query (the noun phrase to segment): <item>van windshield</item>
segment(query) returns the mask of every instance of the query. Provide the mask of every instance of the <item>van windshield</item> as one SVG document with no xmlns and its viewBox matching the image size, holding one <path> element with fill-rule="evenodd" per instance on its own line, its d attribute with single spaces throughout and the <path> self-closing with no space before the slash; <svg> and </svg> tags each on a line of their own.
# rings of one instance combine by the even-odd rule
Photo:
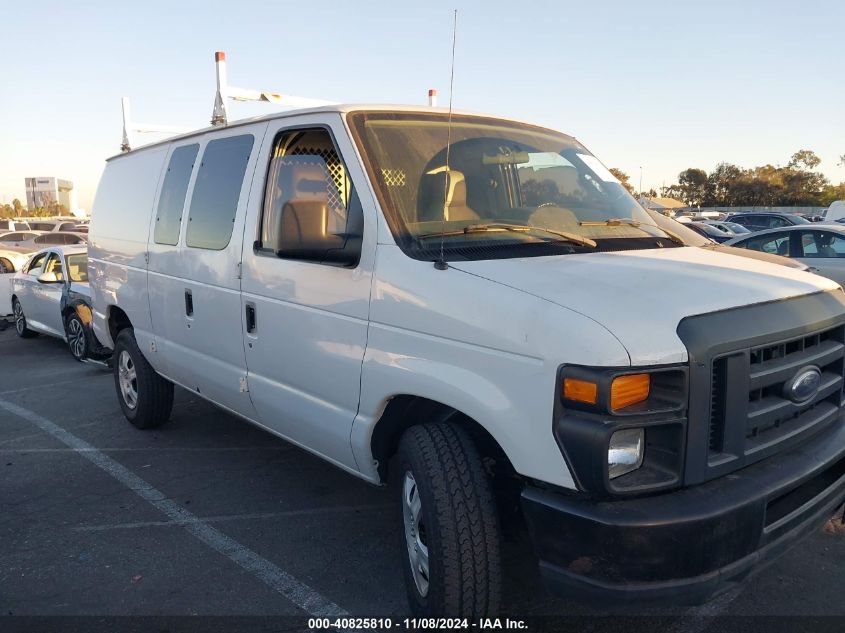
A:
<svg viewBox="0 0 845 633">
<path fill-rule="evenodd" d="M 445 260 L 482 259 L 664 247 L 700 243 L 683 228 L 660 228 L 678 223 L 649 215 L 600 161 L 572 137 L 541 128 L 492 118 L 455 115 L 449 128 L 448 115 L 437 113 L 354 112 L 347 118 L 397 243 L 413 258 L 434 260 L 442 253 Z"/>
</svg>

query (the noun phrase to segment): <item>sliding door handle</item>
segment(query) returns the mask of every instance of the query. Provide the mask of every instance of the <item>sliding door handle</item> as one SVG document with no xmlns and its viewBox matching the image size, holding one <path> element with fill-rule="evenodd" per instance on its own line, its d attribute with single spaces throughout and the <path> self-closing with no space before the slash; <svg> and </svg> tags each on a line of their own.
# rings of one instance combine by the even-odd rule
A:
<svg viewBox="0 0 845 633">
<path fill-rule="evenodd" d="M 255 305 L 252 303 L 246 303 L 245 306 L 246 328 L 247 333 L 253 334 L 256 332 L 257 324 L 257 317 Z"/>
<path fill-rule="evenodd" d="M 185 289 L 185 310 L 186 316 L 191 317 L 193 316 L 194 310 L 191 290 Z"/>
</svg>

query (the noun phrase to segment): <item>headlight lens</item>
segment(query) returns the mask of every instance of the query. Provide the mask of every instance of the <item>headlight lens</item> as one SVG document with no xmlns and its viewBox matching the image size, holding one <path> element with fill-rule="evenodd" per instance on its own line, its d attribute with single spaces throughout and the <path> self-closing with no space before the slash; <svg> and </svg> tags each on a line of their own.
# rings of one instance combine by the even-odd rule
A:
<svg viewBox="0 0 845 633">
<path fill-rule="evenodd" d="M 609 478 L 613 479 L 638 469 L 643 464 L 644 446 L 644 429 L 625 429 L 614 432 L 610 439 L 608 450 L 608 468 Z"/>
</svg>

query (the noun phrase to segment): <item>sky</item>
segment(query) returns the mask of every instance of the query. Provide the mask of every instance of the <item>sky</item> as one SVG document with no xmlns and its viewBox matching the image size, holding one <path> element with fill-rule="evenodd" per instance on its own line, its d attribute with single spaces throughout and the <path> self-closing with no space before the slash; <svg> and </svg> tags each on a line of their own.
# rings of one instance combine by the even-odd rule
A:
<svg viewBox="0 0 845 633">
<path fill-rule="evenodd" d="M 351 103 L 426 103 L 428 88 L 438 88 L 441 106 L 448 102 L 453 8 L 458 10 L 453 107 L 518 118 L 573 134 L 607 165 L 624 170 L 635 187 L 659 189 L 676 181 L 678 172 L 690 166 L 709 170 L 725 160 L 746 167 L 785 164 L 797 149 L 812 149 L 823 159 L 819 169 L 835 182 L 845 181 L 845 168 L 836 163 L 845 150 L 844 3 L 832 0 L 574 1 L 570 0 L 470 1 L 230 1 L 121 3 L 110 1 L 51 2 L 0 0 L 0 202 L 25 201 L 25 176 L 54 176 L 74 181 L 80 207 L 90 209 L 105 159 L 118 152 L 121 139 L 120 97 L 129 96 L 135 120 L 194 129 L 209 124 L 215 88 L 213 51 L 226 51 L 231 85 Z M 276 105 L 231 102 L 231 119 L 270 113 Z"/>
</svg>

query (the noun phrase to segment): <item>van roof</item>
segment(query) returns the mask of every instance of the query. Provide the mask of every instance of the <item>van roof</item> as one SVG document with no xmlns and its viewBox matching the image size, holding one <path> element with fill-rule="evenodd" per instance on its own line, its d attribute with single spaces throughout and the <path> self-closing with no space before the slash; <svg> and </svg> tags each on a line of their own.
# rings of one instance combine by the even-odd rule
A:
<svg viewBox="0 0 845 633">
<path fill-rule="evenodd" d="M 330 104 L 307 108 L 300 108 L 271 113 L 264 115 L 231 121 L 225 126 L 209 126 L 188 132 L 171 136 L 155 142 L 139 146 L 127 152 L 121 152 L 106 159 L 108 161 L 173 142 L 191 138 L 210 132 L 223 130 L 265 121 L 308 114 L 327 113 L 333 113 L 344 114 L 355 111 L 380 111 L 448 114 L 449 109 L 445 107 L 434 107 L 422 105 L 369 104 Z M 509 117 L 471 111 L 452 109 L 453 115 L 475 116 L 492 118 L 529 125 L 540 128 L 545 127 L 531 122 Z"/>
</svg>

